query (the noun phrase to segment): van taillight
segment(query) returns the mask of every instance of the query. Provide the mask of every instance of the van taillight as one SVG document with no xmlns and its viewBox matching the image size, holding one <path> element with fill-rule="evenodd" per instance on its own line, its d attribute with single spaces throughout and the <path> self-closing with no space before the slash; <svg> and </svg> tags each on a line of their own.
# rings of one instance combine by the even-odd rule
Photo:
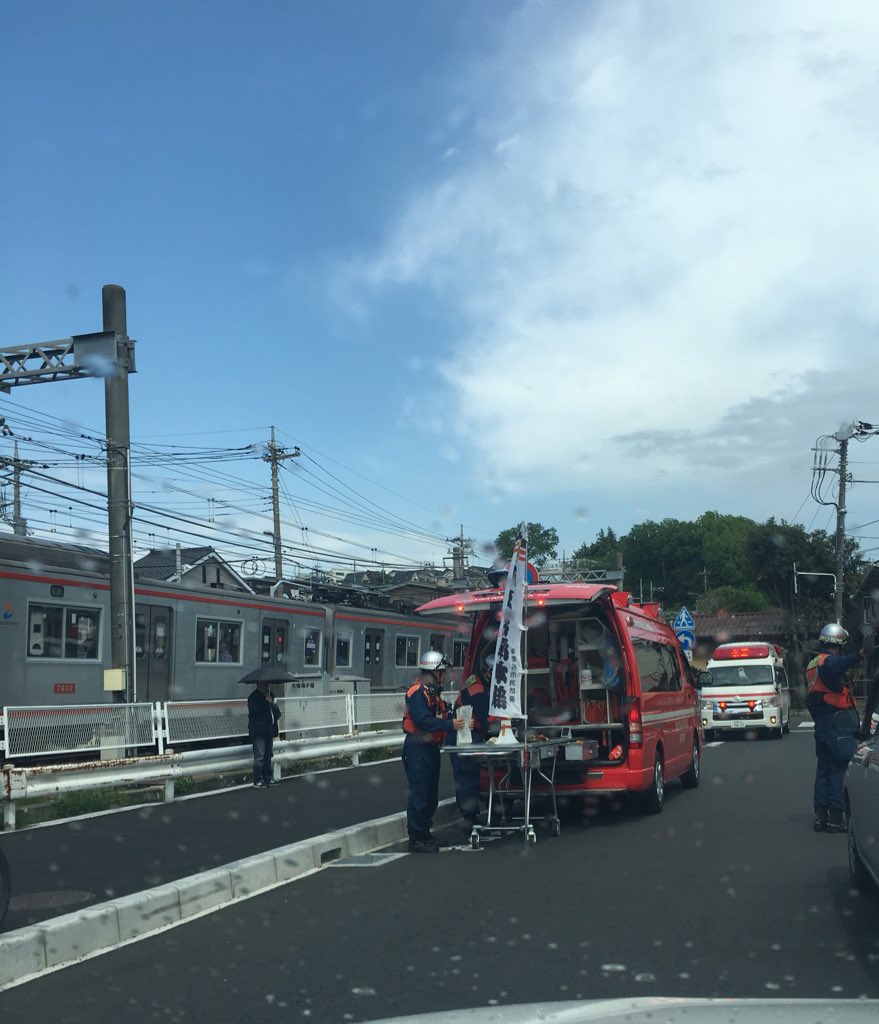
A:
<svg viewBox="0 0 879 1024">
<path fill-rule="evenodd" d="M 629 747 L 641 747 L 643 742 L 643 729 L 639 702 L 638 698 L 634 698 L 632 705 L 628 713 Z"/>
</svg>

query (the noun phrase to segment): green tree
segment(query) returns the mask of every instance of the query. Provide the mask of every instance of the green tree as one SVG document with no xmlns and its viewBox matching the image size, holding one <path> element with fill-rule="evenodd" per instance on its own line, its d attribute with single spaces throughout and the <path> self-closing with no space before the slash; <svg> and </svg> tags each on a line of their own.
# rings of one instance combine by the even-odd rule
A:
<svg viewBox="0 0 879 1024">
<path fill-rule="evenodd" d="M 701 573 L 703 565 L 699 530 L 697 524 L 668 518 L 658 523 L 649 520 L 632 528 L 622 541 L 626 587 L 637 596 L 661 601 L 666 608 L 673 608 L 685 604 L 701 591 Z"/>
<path fill-rule="evenodd" d="M 602 528 L 598 533 L 595 540 L 592 544 L 582 543 L 573 553 L 572 558 L 578 562 L 593 563 L 598 567 L 603 568 L 613 567 L 616 563 L 617 556 L 621 550 L 621 542 L 612 528 L 608 527 L 606 531 Z"/>
<path fill-rule="evenodd" d="M 748 556 L 748 538 L 756 525 L 753 520 L 739 516 L 723 515 L 715 511 L 702 513 L 696 522 L 700 538 L 703 577 L 701 590 L 705 590 L 707 584 L 713 588 L 726 587 L 743 587 L 753 583 Z"/>
<path fill-rule="evenodd" d="M 557 556 L 559 538 L 556 529 L 552 527 L 545 527 L 539 523 L 528 523 L 528 560 L 539 567 Z M 511 558 L 519 527 L 516 525 L 500 532 L 495 539 L 495 546 L 500 556 L 507 561 Z"/>
</svg>

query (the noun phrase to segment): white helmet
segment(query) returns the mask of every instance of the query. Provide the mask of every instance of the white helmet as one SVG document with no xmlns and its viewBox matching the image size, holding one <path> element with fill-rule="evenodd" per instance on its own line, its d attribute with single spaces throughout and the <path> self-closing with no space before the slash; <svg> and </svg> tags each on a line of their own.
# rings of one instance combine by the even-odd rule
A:
<svg viewBox="0 0 879 1024">
<path fill-rule="evenodd" d="M 848 632 L 840 625 L 835 623 L 830 623 L 822 627 L 819 638 L 819 643 L 828 645 L 843 646 L 847 643 L 849 636 Z"/>
<path fill-rule="evenodd" d="M 437 672 L 446 670 L 449 666 L 443 654 L 437 651 L 429 650 L 420 657 L 419 668 L 424 671 Z"/>
</svg>

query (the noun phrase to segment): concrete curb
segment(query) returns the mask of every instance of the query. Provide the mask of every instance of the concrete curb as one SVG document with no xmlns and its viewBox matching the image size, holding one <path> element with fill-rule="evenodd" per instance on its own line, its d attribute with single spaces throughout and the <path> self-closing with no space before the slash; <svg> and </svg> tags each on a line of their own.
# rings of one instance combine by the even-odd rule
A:
<svg viewBox="0 0 879 1024">
<path fill-rule="evenodd" d="M 49 919 L 44 923 L 0 934 L 0 992 L 43 973 L 110 950 L 121 944 L 140 939 L 295 879 L 343 858 L 369 852 L 407 838 L 405 813 L 399 813 L 307 839 L 154 888 Z M 441 802 L 434 820 L 437 826 L 447 825 L 459 817 L 453 799 Z"/>
</svg>

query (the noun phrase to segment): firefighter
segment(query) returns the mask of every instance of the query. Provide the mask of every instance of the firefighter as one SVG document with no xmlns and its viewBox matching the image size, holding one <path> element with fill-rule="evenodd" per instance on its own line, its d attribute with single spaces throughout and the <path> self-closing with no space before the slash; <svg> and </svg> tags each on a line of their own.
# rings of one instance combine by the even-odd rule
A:
<svg viewBox="0 0 879 1024">
<path fill-rule="evenodd" d="M 471 730 L 473 743 L 485 743 L 488 737 L 488 722 L 491 668 L 495 657 L 490 655 L 475 674 L 468 678 L 458 694 L 454 706 L 455 712 L 459 707 L 468 706 L 472 707 Z M 451 759 L 456 786 L 456 803 L 468 831 L 476 824 L 480 808 L 480 766 L 474 758 L 451 755 Z"/>
<path fill-rule="evenodd" d="M 450 707 L 443 699 L 441 694 L 443 678 L 448 665 L 442 654 L 436 651 L 429 651 L 421 657 L 419 665 L 421 673 L 406 691 L 403 721 L 404 739 L 402 757 L 408 784 L 407 827 L 409 837 L 408 850 L 413 853 L 436 853 L 439 845 L 430 830 L 438 803 L 440 768 L 440 749 L 445 739 L 463 726 L 463 720 L 450 717 Z"/>
<path fill-rule="evenodd" d="M 818 832 L 839 833 L 847 831 L 843 813 L 843 787 L 846 768 L 856 747 L 856 736 L 859 726 L 858 717 L 847 674 L 863 655 L 863 650 L 846 655 L 840 653 L 850 635 L 842 626 L 832 622 L 822 628 L 819 638 L 819 652 L 809 663 L 806 670 L 807 691 L 806 706 L 813 719 L 817 764 L 814 787 L 814 830 Z"/>
</svg>

